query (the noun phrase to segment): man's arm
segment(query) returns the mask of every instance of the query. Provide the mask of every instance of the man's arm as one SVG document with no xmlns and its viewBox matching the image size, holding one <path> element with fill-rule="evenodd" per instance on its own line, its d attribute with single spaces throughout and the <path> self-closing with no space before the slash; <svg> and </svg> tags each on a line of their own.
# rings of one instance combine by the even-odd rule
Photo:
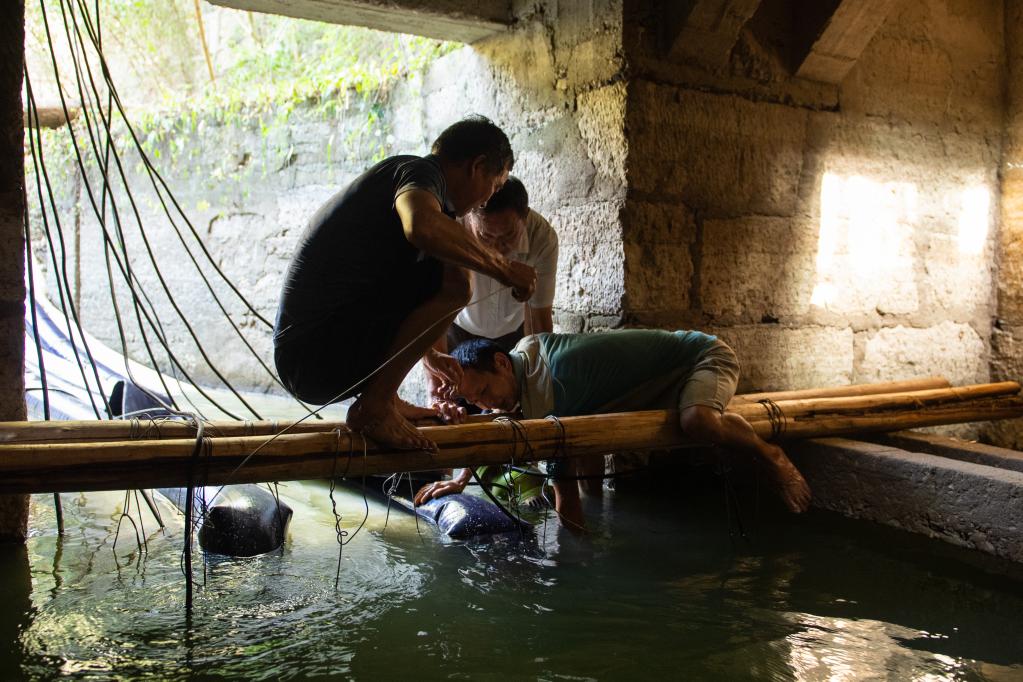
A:
<svg viewBox="0 0 1023 682">
<path fill-rule="evenodd" d="M 524 335 L 553 332 L 553 322 L 552 307 L 534 308 L 528 303 L 524 303 Z"/>
<path fill-rule="evenodd" d="M 405 236 L 413 246 L 443 261 L 485 274 L 512 288 L 516 299 L 524 302 L 532 296 L 536 283 L 536 274 L 533 268 L 523 263 L 509 260 L 495 250 L 483 244 L 460 224 L 443 213 L 435 196 L 428 191 L 415 189 L 404 192 L 396 198 L 395 207 L 401 220 Z"/>
</svg>

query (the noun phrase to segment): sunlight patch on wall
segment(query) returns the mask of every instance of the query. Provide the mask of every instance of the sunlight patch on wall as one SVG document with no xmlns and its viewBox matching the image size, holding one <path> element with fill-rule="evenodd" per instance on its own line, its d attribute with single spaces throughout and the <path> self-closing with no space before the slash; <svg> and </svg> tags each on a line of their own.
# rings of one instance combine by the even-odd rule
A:
<svg viewBox="0 0 1023 682">
<path fill-rule="evenodd" d="M 975 186 L 962 191 L 961 196 L 961 207 L 958 226 L 958 242 L 959 250 L 962 255 L 975 256 L 983 253 L 988 234 L 991 197 L 989 190 L 985 187 Z"/>
<path fill-rule="evenodd" d="M 882 182 L 858 175 L 844 176 L 829 172 L 822 177 L 818 250 L 816 259 L 817 279 L 811 298 L 811 305 L 842 313 L 875 310 L 888 313 L 908 313 L 916 310 L 919 303 L 914 275 L 915 245 L 912 237 L 918 214 L 918 198 L 916 184 L 906 182 Z"/>
</svg>

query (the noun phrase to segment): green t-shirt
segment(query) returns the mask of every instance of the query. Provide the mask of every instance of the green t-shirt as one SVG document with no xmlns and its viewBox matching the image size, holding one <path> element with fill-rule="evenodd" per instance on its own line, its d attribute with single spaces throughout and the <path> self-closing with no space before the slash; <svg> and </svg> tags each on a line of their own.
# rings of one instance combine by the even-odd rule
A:
<svg viewBox="0 0 1023 682">
<path fill-rule="evenodd" d="M 539 334 L 538 338 L 550 371 L 554 400 L 553 415 L 568 416 L 594 414 L 640 385 L 679 370 L 686 374 L 716 342 L 716 337 L 696 331 L 674 331 L 637 329 L 585 334 Z"/>
</svg>

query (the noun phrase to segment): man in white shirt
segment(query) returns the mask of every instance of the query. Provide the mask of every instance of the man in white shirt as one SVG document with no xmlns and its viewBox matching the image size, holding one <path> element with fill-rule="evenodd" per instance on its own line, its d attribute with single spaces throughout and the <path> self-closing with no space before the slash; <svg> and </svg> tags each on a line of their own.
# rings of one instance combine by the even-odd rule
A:
<svg viewBox="0 0 1023 682">
<path fill-rule="evenodd" d="M 440 373 L 436 369 L 436 359 L 463 342 L 475 338 L 491 339 L 507 352 L 526 335 L 553 331 L 552 305 L 554 297 L 558 255 L 558 238 L 556 232 L 541 215 L 529 208 L 527 191 L 519 179 L 510 176 L 502 188 L 491 197 L 486 205 L 464 215 L 463 223 L 481 242 L 509 258 L 526 263 L 536 270 L 536 287 L 532 296 L 525 303 L 515 300 L 510 289 L 491 277 L 470 271 L 472 294 L 470 302 L 457 316 L 448 330 L 425 356 L 423 362 L 431 395 L 443 415 L 452 421 L 460 421 L 465 412 L 445 397 Z"/>
</svg>

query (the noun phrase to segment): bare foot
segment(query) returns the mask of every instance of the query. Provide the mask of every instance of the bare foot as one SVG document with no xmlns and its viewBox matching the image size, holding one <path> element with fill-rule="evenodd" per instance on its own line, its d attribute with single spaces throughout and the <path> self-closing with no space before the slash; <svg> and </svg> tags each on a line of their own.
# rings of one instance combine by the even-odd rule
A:
<svg viewBox="0 0 1023 682">
<path fill-rule="evenodd" d="M 409 450 L 425 450 L 431 452 L 437 452 L 437 446 L 423 435 L 399 413 L 394 402 L 389 400 L 382 403 L 368 403 L 361 396 L 348 411 L 347 422 L 352 429 L 361 433 L 381 446 Z"/>
<path fill-rule="evenodd" d="M 767 444 L 768 457 L 766 463 L 769 467 L 776 486 L 776 491 L 788 509 L 794 513 L 801 513 L 809 510 L 811 499 L 811 490 L 802 475 L 780 447 L 773 444 Z"/>
</svg>

